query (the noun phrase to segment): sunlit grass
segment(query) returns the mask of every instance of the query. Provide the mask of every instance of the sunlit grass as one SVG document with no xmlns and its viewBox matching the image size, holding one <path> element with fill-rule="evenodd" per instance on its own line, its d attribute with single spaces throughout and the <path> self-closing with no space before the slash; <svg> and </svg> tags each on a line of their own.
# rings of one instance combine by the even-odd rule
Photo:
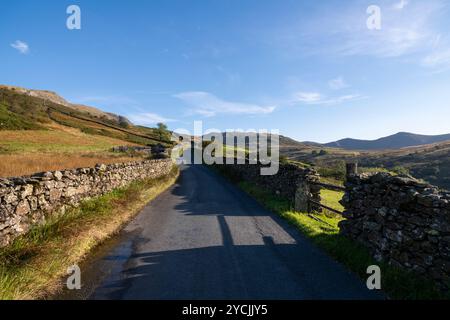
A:
<svg viewBox="0 0 450 320">
<path fill-rule="evenodd" d="M 124 156 L 125 155 L 106 152 L 101 153 L 97 152 L 95 153 L 88 153 L 72 154 L 58 153 L 54 154 L 50 153 L 40 153 L 4 155 L 0 154 L 0 177 L 7 177 L 31 175 L 38 172 L 52 171 L 85 167 L 93 167 L 98 163 L 106 164 L 130 162 L 139 160 L 141 158 Z"/>
<path fill-rule="evenodd" d="M 321 203 L 331 208 L 339 211 L 342 212 L 344 211 L 344 207 L 338 202 L 343 199 L 344 193 L 345 192 L 322 189 L 320 193 L 321 195 Z"/>
<path fill-rule="evenodd" d="M 2 154 L 44 153 L 67 153 L 90 152 L 106 151 L 114 146 L 127 145 L 131 145 L 131 143 L 121 140 L 98 135 L 91 135 L 85 134 L 77 130 L 28 130 L 26 131 L 0 131 L 0 148 Z"/>
<path fill-rule="evenodd" d="M 85 134 L 78 130 L 53 124 L 48 126 L 48 130 L 8 131 L 0 131 L 0 177 L 6 177 L 28 175 L 39 172 L 78 168 L 81 167 L 92 167 L 99 163 L 109 164 L 114 163 L 134 161 L 139 160 L 136 158 L 132 158 L 127 155 L 109 152 L 113 146 L 130 145 L 132 144 L 125 141 L 102 136 Z"/>
</svg>

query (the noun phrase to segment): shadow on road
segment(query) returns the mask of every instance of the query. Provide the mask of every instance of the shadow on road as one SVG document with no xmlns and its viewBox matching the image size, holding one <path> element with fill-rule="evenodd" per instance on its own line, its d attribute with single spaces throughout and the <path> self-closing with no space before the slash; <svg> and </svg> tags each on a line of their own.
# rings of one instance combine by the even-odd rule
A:
<svg viewBox="0 0 450 320">
<path fill-rule="evenodd" d="M 378 299 L 379 295 L 368 290 L 358 278 L 320 251 L 282 218 L 266 210 L 252 198 L 215 173 L 202 166 L 184 166 L 178 183 L 154 201 L 129 225 L 121 235 L 123 239 L 105 254 L 97 257 L 97 262 L 87 266 L 83 283 L 96 287 L 85 295 L 90 299 L 296 299 Z"/>
</svg>

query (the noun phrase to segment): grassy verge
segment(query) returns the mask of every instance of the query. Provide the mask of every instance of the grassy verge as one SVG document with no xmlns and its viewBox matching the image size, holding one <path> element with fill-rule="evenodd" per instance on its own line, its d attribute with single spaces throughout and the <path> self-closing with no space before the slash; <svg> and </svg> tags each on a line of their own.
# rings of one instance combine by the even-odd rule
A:
<svg viewBox="0 0 450 320">
<path fill-rule="evenodd" d="M 175 182 L 178 176 L 178 168 L 174 168 L 169 174 L 159 178 L 135 182 L 124 188 L 117 189 L 103 196 L 83 202 L 78 208 L 69 209 L 63 216 L 50 218 L 44 225 L 38 226 L 25 235 L 17 239 L 9 246 L 0 250 L 0 299 L 36 299 L 45 298 L 59 291 L 62 284 L 62 277 L 66 275 L 66 270 L 68 266 L 78 263 L 96 246 L 119 231 L 123 225 L 142 209 L 144 205 L 157 196 Z"/>
<path fill-rule="evenodd" d="M 327 214 L 314 214 L 322 221 L 317 221 L 306 214 L 293 211 L 291 202 L 247 182 L 239 182 L 238 186 L 258 201 L 268 209 L 278 214 L 292 224 L 301 232 L 331 256 L 364 279 L 368 277 L 366 273 L 367 267 L 371 265 L 379 265 L 382 271 L 382 289 L 388 295 L 390 299 L 399 299 L 403 300 L 416 299 L 449 299 L 450 297 L 442 293 L 430 282 L 415 275 L 396 268 L 385 263 L 380 263 L 374 260 L 366 248 L 352 240 L 340 234 L 338 224 L 342 219 L 340 216 Z M 340 196 L 340 192 L 325 191 L 321 193 L 324 203 L 328 203 L 330 207 L 342 210 L 341 206 L 338 202 Z M 218 169 L 218 171 L 226 176 L 228 175 L 224 170 Z"/>
</svg>

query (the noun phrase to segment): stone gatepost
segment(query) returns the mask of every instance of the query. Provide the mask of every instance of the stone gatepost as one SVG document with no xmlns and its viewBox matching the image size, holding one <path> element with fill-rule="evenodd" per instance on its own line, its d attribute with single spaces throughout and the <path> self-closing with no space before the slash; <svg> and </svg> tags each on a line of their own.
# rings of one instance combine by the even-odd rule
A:
<svg viewBox="0 0 450 320">
<path fill-rule="evenodd" d="M 356 162 L 350 162 L 346 163 L 346 177 L 347 179 L 352 177 L 358 174 L 358 163 Z"/>
<path fill-rule="evenodd" d="M 316 204 L 311 202 L 310 199 L 317 203 L 321 203 L 321 199 L 320 192 L 321 188 L 319 184 L 319 176 L 315 170 L 311 169 L 306 169 L 303 174 L 300 178 L 297 183 L 297 187 L 295 195 L 294 203 L 294 207 L 295 211 L 302 212 L 312 213 L 313 212 L 320 212 L 322 211 L 321 207 Z"/>
<path fill-rule="evenodd" d="M 306 180 L 303 180 L 298 183 L 297 189 L 295 195 L 295 211 L 302 212 L 310 212 L 310 205 L 309 201 L 310 195 L 310 190 L 309 185 Z"/>
</svg>

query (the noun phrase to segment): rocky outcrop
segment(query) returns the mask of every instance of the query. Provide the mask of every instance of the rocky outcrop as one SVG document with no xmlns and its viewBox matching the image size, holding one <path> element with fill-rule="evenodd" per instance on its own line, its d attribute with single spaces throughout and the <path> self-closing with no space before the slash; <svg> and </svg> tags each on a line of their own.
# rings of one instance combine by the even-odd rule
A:
<svg viewBox="0 0 450 320">
<path fill-rule="evenodd" d="M 172 168 L 173 164 L 171 160 L 154 160 L 148 161 L 106 165 L 99 164 L 94 168 L 82 168 L 70 170 L 38 173 L 32 176 L 4 179 L 0 179 L 0 247 L 7 245 L 16 237 L 26 232 L 35 224 L 43 222 L 49 213 L 63 210 L 68 206 L 76 206 L 80 201 L 107 193 L 113 189 L 125 186 L 132 181 L 158 177 L 168 174 Z"/>
<path fill-rule="evenodd" d="M 385 172 L 372 175 L 357 175 L 350 177 L 346 185 L 346 193 L 342 201 L 345 208 L 344 217 L 347 219 L 340 223 L 341 233 L 363 244 L 370 249 L 376 259 L 386 261 L 395 266 L 418 273 L 437 281 L 443 288 L 448 287 L 450 279 L 450 193 L 408 177 L 393 176 Z"/>
</svg>

